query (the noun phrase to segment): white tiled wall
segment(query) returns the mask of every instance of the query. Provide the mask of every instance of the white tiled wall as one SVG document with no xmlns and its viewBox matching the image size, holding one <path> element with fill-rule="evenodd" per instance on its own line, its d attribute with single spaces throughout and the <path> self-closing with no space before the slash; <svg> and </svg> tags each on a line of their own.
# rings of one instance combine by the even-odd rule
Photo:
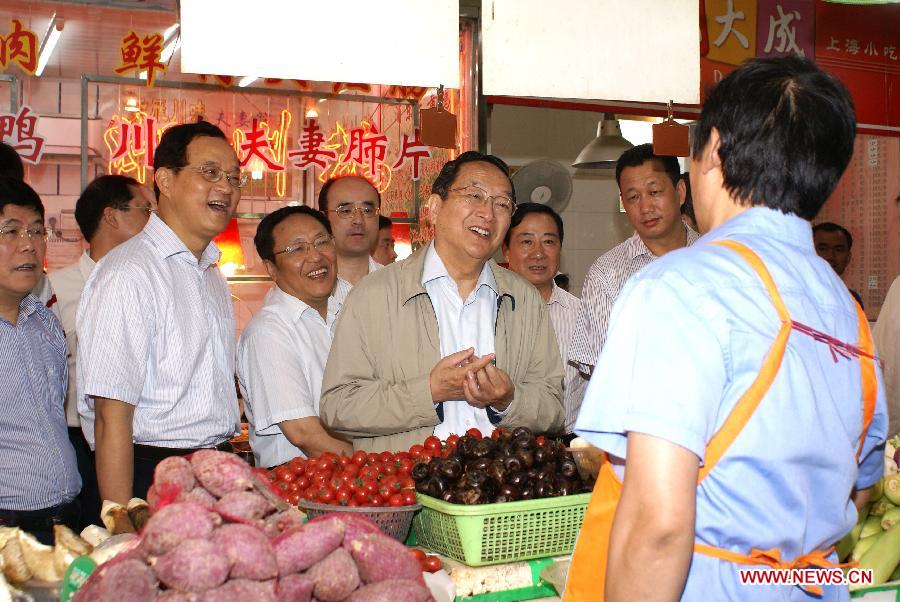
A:
<svg viewBox="0 0 900 602">
<path fill-rule="evenodd" d="M 599 113 L 540 108 L 494 105 L 492 109 L 488 136 L 490 152 L 502 158 L 514 166 L 522 166 L 533 160 L 549 158 L 569 166 L 584 146 L 596 135 L 597 124 L 603 115 Z M 573 177 L 573 193 L 562 213 L 565 229 L 561 270 L 569 274 L 572 294 L 580 295 L 585 274 L 595 259 L 634 233 L 623 214 L 618 211 L 618 192 L 613 171 L 579 170 L 569 167 Z"/>
</svg>

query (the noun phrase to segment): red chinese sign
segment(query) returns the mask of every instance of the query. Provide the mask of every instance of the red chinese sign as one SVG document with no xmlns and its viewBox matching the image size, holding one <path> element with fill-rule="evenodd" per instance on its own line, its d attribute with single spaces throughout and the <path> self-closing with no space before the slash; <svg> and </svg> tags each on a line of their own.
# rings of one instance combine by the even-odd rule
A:
<svg viewBox="0 0 900 602">
<path fill-rule="evenodd" d="M 411 161 L 413 165 L 412 180 L 418 180 L 420 176 L 419 160 L 431 158 L 431 154 L 430 147 L 422 144 L 420 137 L 420 131 L 417 127 L 411 140 L 408 134 L 403 134 L 401 142 L 401 150 L 397 160 L 392 166 L 392 169 L 400 169 L 407 161 Z"/>
<path fill-rule="evenodd" d="M 709 87 L 751 58 L 795 54 L 809 58 L 841 79 L 851 92 L 856 107 L 857 123 L 900 128 L 900 13 L 895 5 L 846 5 L 814 0 L 699 0 L 701 28 L 701 99 Z"/>
<path fill-rule="evenodd" d="M 15 149 L 23 161 L 33 165 L 38 164 L 42 156 L 45 139 L 41 136 L 36 135 L 37 116 L 32 113 L 28 105 L 20 107 L 18 114 L 0 114 L 0 141 L 4 141 Z"/>
<path fill-rule="evenodd" d="M 13 31 L 4 37 L 0 35 L 0 67 L 4 68 L 16 62 L 28 75 L 32 75 L 36 72 L 38 57 L 38 39 L 36 33 L 24 28 L 20 20 L 12 19 Z"/>
<path fill-rule="evenodd" d="M 852 94 L 859 123 L 900 127 L 900 12 L 897 5 L 852 6 L 822 3 L 816 5 L 816 63 L 841 79 Z"/>
<path fill-rule="evenodd" d="M 315 165 L 322 169 L 327 169 L 327 160 L 335 161 L 337 157 L 337 151 L 324 148 L 325 136 L 320 128 L 316 119 L 308 119 L 306 126 L 302 127 L 298 148 L 289 152 L 288 156 L 295 167 L 303 170 Z"/>
<path fill-rule="evenodd" d="M 114 116 L 103 135 L 104 141 L 110 153 L 108 172 L 120 174 L 130 175 L 143 184 L 147 181 L 147 169 L 153 165 L 155 149 L 164 131 L 175 122 L 160 123 L 155 117 L 141 111 L 122 117 Z"/>
<path fill-rule="evenodd" d="M 141 37 L 134 31 L 130 31 L 122 40 L 120 47 L 121 59 L 120 65 L 113 70 L 118 74 L 130 72 L 146 72 L 148 88 L 153 86 L 156 71 L 166 72 L 167 66 L 161 60 L 163 41 L 163 34 L 155 33 Z"/>
</svg>

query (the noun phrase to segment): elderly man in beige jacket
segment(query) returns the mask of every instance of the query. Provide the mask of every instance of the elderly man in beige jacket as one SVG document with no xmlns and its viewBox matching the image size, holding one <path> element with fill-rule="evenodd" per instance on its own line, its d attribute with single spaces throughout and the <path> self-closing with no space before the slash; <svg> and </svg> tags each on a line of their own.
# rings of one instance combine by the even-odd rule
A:
<svg viewBox="0 0 900 602">
<path fill-rule="evenodd" d="M 501 245 L 515 207 L 514 193 L 507 165 L 497 157 L 470 151 L 447 163 L 435 181 L 428 202 L 430 218 L 435 227 L 435 240 L 406 259 L 371 274 L 352 290 L 344 306 L 325 370 L 319 415 L 330 429 L 351 439 L 355 448 L 370 451 L 403 450 L 433 434 L 442 438 L 476 429 L 487 435 L 495 427 L 525 426 L 539 432 L 561 432 L 563 416 L 561 398 L 563 368 L 547 310 L 533 286 L 516 274 L 500 267 L 491 259 Z"/>
</svg>

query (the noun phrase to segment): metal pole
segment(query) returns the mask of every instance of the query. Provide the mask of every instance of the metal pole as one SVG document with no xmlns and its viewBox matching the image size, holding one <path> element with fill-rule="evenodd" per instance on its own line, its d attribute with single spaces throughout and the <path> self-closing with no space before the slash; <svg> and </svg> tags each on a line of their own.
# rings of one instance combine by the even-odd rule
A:
<svg viewBox="0 0 900 602">
<path fill-rule="evenodd" d="M 88 129 L 88 96 L 89 76 L 83 75 L 81 79 L 81 146 L 80 150 L 81 156 L 81 190 L 84 190 L 88 182 L 88 149 L 87 145 Z"/>
</svg>

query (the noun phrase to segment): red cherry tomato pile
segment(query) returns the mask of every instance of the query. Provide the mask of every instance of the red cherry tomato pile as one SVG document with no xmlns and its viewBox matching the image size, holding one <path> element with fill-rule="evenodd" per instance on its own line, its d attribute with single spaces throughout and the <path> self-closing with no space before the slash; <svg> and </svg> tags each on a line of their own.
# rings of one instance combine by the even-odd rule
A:
<svg viewBox="0 0 900 602">
<path fill-rule="evenodd" d="M 294 505 L 301 499 L 335 506 L 398 507 L 416 504 L 415 484 L 408 474 L 417 461 L 409 452 L 375 454 L 358 451 L 351 456 L 339 456 L 329 452 L 310 459 L 296 458 L 267 472 L 275 488 L 284 500 Z"/>
<path fill-rule="evenodd" d="M 420 549 L 412 548 L 410 552 L 418 561 L 421 567 L 424 572 L 434 573 L 442 569 L 442 565 L 440 558 L 434 555 L 429 555 Z"/>
<path fill-rule="evenodd" d="M 333 505 L 350 506 L 408 506 L 416 503 L 415 484 L 410 477 L 410 471 L 416 463 L 427 462 L 436 457 L 445 458 L 455 450 L 460 437 L 456 435 L 450 435 L 445 442 L 433 435 L 426 438 L 422 444 L 414 444 L 405 452 L 383 452 L 379 454 L 357 451 L 351 456 L 341 456 L 331 453 L 325 453 L 309 459 L 297 458 L 266 472 L 275 490 L 286 502 L 296 505 L 300 499 Z M 465 433 L 480 440 L 483 436 L 478 429 L 472 428 Z M 492 438 L 498 438 L 503 429 L 496 429 L 492 434 Z"/>
</svg>

